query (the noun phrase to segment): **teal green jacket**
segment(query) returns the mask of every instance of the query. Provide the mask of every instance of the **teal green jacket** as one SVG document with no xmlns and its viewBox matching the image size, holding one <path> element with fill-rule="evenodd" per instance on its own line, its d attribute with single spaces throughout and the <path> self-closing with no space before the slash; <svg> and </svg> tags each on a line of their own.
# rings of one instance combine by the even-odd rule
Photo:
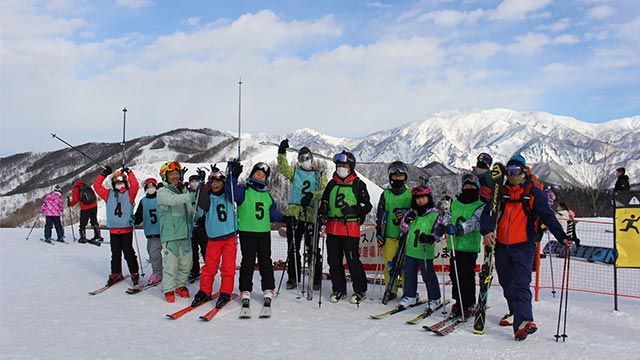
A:
<svg viewBox="0 0 640 360">
<path fill-rule="evenodd" d="M 195 199 L 195 192 L 189 193 L 186 188 L 181 192 L 173 185 L 164 182 L 164 186 L 157 190 L 157 200 L 160 223 L 160 231 L 161 241 L 165 242 L 184 239 L 190 238 L 190 229 L 192 224 L 193 208 L 191 204 Z"/>
</svg>

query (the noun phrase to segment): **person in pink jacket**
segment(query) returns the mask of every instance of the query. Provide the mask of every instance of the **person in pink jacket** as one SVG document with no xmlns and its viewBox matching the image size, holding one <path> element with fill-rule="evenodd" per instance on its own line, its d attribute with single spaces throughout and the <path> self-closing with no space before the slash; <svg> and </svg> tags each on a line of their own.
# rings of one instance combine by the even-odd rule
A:
<svg viewBox="0 0 640 360">
<path fill-rule="evenodd" d="M 64 229 L 61 220 L 64 208 L 62 197 L 62 191 L 59 185 L 56 185 L 53 192 L 50 193 L 45 196 L 43 205 L 40 207 L 39 212 L 45 214 L 46 220 L 44 231 L 44 241 L 48 242 L 52 242 L 52 227 L 55 226 L 58 242 L 64 242 Z"/>
</svg>

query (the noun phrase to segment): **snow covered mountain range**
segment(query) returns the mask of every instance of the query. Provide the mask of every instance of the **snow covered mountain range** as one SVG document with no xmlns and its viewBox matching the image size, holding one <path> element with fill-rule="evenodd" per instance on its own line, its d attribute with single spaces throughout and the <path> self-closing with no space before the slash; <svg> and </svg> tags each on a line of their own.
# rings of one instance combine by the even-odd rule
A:
<svg viewBox="0 0 640 360">
<path fill-rule="evenodd" d="M 292 148 L 288 154 L 291 161 L 295 159 L 295 150 L 306 145 L 318 154 L 316 158 L 331 170 L 331 155 L 346 149 L 353 151 L 358 161 L 357 170 L 369 181 L 373 200 L 377 200 L 381 186 L 385 186 L 386 174 L 385 163 L 395 160 L 402 160 L 420 170 L 420 176 L 432 177 L 431 185 L 438 181 L 446 190 L 458 188 L 453 175 L 470 169 L 478 153 L 487 151 L 498 161 L 506 162 L 511 155 L 518 152 L 522 153 L 538 176 L 549 183 L 566 186 L 598 188 L 611 188 L 615 180 L 614 169 L 624 165 L 633 185 L 640 176 L 640 116 L 610 121 L 602 124 L 589 124 L 572 118 L 537 112 L 519 112 L 503 109 L 474 111 L 443 111 L 423 120 L 406 124 L 359 138 L 339 138 L 326 135 L 310 129 L 300 129 L 284 136 L 272 134 L 241 134 L 242 158 L 247 167 L 258 161 L 274 162 L 277 146 L 283 138 L 288 138 Z M 78 152 L 68 147 L 57 151 L 42 153 L 23 153 L 0 158 L 0 226 L 30 226 L 43 197 L 57 184 L 62 185 L 65 196 L 69 195 L 73 181 L 77 178 L 91 184 L 101 169 Z M 164 133 L 128 140 L 126 145 L 127 165 L 134 169 L 138 178 L 155 177 L 161 164 L 169 160 L 181 160 L 189 169 L 188 176 L 199 166 L 207 167 L 212 163 L 220 163 L 237 156 L 237 139 L 234 134 L 208 129 L 178 129 Z M 122 163 L 122 146 L 118 143 L 87 143 L 77 147 L 99 163 L 116 167 Z"/>
</svg>

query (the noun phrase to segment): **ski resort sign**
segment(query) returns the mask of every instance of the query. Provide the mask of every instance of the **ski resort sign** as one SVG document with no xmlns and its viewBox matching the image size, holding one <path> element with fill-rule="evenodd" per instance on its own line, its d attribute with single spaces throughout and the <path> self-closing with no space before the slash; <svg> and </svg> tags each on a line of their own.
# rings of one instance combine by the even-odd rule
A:
<svg viewBox="0 0 640 360">
<path fill-rule="evenodd" d="M 615 231 L 615 242 L 618 254 L 616 266 L 622 268 L 640 268 L 640 192 L 636 191 L 622 191 L 614 193 L 615 207 L 615 217 L 614 221 Z"/>
</svg>

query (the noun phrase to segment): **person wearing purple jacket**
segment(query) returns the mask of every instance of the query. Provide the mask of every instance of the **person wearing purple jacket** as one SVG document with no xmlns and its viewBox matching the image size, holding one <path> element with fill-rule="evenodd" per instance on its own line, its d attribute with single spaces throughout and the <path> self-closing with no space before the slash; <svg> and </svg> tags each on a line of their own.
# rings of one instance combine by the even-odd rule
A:
<svg viewBox="0 0 640 360">
<path fill-rule="evenodd" d="M 45 196 L 43 205 L 39 208 L 39 212 L 44 214 L 46 218 L 44 233 L 44 241 L 51 243 L 52 241 L 52 227 L 55 226 L 57 238 L 56 241 L 60 242 L 64 242 L 64 229 L 62 225 L 61 218 L 64 208 L 62 197 L 62 191 L 60 185 L 55 185 L 54 191 Z"/>
</svg>

